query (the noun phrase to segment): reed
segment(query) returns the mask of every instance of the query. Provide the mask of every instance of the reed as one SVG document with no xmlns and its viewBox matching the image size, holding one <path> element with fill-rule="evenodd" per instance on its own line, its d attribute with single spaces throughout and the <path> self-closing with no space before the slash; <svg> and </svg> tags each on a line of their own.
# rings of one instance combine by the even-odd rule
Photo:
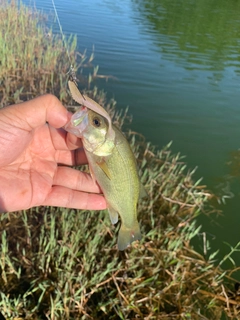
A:
<svg viewBox="0 0 240 320">
<path fill-rule="evenodd" d="M 16 103 L 36 96 L 48 92 L 54 93 L 64 101 L 68 95 L 67 92 L 66 79 L 65 75 L 68 71 L 69 67 L 69 62 L 61 37 L 53 34 L 52 30 L 46 28 L 46 21 L 47 17 L 41 13 L 33 9 L 33 10 L 25 6 L 20 2 L 0 0 L 0 55 L 1 59 L 0 64 L 0 102 L 2 106 L 12 103 Z M 76 53 L 76 36 L 70 36 L 66 41 L 70 57 L 74 61 L 78 61 L 79 57 Z M 81 64 L 86 59 L 84 55 L 80 57 Z"/>
<path fill-rule="evenodd" d="M 236 319 L 240 318 L 238 285 L 232 276 L 236 270 L 223 270 L 222 263 L 226 260 L 231 260 L 234 253 L 239 251 L 240 244 L 230 250 L 229 254 L 221 261 L 217 261 L 215 253 L 209 255 L 207 245 L 203 255 L 192 249 L 191 240 L 202 232 L 195 219 L 197 215 L 211 211 L 210 199 L 214 197 L 199 181 L 193 182 L 194 170 L 188 171 L 181 155 L 171 153 L 170 144 L 161 150 L 156 149 L 137 133 L 125 132 L 138 161 L 139 173 L 150 197 L 141 201 L 139 205 L 139 218 L 144 240 L 135 243 L 123 252 L 119 252 L 116 247 L 118 227 L 111 225 L 107 212 L 103 211 L 97 212 L 69 210 L 63 208 L 41 207 L 19 212 L 0 214 L 0 311 L 6 319 L 173 319 L 221 319 Z M 9 43 L 1 42 L 2 58 L 0 72 L 2 105 L 26 99 L 45 92 L 58 92 L 64 102 L 70 104 L 70 98 L 67 94 L 66 73 L 69 63 L 64 52 L 61 39 L 54 36 L 42 23 L 42 15 L 20 4 L 4 2 L 0 0 L 0 38 L 12 39 Z M 113 117 L 115 123 L 120 127 L 130 121 L 126 112 L 116 112 L 114 101 L 106 102 L 106 95 L 95 88 L 89 93 L 98 101 L 105 105 Z M 76 37 L 68 39 L 71 55 L 75 57 Z M 24 48 L 17 37 L 20 28 L 26 36 Z M 29 43 L 27 35 L 31 35 L 33 42 Z M 13 38 L 8 38 L 14 28 Z"/>
</svg>

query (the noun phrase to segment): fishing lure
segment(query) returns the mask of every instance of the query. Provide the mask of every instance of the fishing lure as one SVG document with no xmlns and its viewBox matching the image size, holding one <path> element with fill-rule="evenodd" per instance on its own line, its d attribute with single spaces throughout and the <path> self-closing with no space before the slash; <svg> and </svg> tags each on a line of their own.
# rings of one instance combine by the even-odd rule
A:
<svg viewBox="0 0 240 320">
<path fill-rule="evenodd" d="M 75 82 L 75 81 L 70 78 L 68 82 L 68 85 L 73 99 L 81 105 L 86 107 L 91 110 L 97 113 L 107 119 L 109 128 L 108 129 L 107 137 L 110 141 L 114 142 L 115 138 L 115 133 L 112 127 L 112 122 L 110 117 L 106 110 L 96 102 L 87 96 L 82 94 L 81 93 L 78 88 Z"/>
</svg>

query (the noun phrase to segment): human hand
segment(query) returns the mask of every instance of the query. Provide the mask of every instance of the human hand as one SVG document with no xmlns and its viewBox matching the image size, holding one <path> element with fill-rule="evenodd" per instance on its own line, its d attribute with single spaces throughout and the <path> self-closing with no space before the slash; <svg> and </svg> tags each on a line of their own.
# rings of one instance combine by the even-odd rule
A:
<svg viewBox="0 0 240 320">
<path fill-rule="evenodd" d="M 100 193 L 100 189 L 89 174 L 74 169 L 67 166 L 86 164 L 87 160 L 81 144 L 81 140 L 61 129 L 67 122 L 71 115 L 62 105 L 58 99 L 52 95 L 44 95 L 26 102 L 6 107 L 0 110 L 0 212 L 13 211 L 25 209 L 41 205 L 47 205 L 80 209 L 99 210 L 107 208 L 105 198 Z"/>
</svg>

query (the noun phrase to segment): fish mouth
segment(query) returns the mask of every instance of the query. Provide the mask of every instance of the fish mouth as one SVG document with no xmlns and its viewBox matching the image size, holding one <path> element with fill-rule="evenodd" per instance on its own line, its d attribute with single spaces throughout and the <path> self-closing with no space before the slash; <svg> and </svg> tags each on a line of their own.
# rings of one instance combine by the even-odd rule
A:
<svg viewBox="0 0 240 320">
<path fill-rule="evenodd" d="M 64 127 L 65 130 L 77 136 L 78 137 L 82 138 L 85 130 L 89 123 L 88 118 L 88 110 L 87 108 L 83 106 L 73 114 L 70 120 Z"/>
</svg>

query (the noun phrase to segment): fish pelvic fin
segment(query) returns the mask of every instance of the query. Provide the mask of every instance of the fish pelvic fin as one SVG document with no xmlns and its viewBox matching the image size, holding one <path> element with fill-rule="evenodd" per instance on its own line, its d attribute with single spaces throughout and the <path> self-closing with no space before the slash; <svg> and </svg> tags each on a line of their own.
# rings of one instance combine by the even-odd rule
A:
<svg viewBox="0 0 240 320">
<path fill-rule="evenodd" d="M 129 245 L 133 242 L 137 240 L 141 240 L 142 236 L 141 234 L 139 225 L 137 221 L 136 221 L 133 226 L 132 228 L 127 228 L 123 223 L 121 226 L 118 236 L 118 248 L 121 252 L 122 251 Z"/>
</svg>

